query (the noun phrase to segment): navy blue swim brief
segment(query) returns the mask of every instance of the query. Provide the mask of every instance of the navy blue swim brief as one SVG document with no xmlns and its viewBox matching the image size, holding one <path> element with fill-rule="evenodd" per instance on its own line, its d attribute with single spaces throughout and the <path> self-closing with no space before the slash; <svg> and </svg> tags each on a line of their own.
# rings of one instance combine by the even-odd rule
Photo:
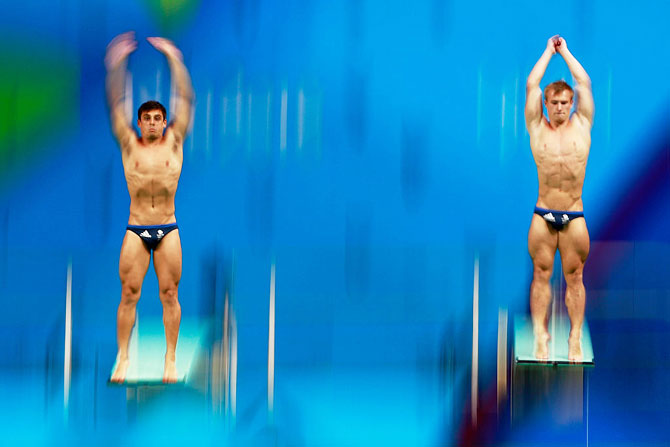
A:
<svg viewBox="0 0 670 447">
<path fill-rule="evenodd" d="M 172 224 L 143 226 L 135 225 L 128 225 L 126 230 L 132 231 L 140 237 L 149 250 L 155 250 L 158 245 L 166 234 L 178 228 L 177 223 Z"/>
<path fill-rule="evenodd" d="M 539 215 L 555 229 L 560 232 L 571 220 L 578 218 L 584 218 L 584 213 L 580 211 L 577 212 L 573 211 L 561 211 L 541 208 L 536 206 L 534 212 L 534 213 Z"/>
</svg>

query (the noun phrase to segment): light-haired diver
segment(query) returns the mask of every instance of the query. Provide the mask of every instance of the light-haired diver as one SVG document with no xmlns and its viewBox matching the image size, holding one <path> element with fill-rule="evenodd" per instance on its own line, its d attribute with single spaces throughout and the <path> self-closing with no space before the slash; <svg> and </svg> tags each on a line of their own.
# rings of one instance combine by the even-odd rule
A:
<svg viewBox="0 0 670 447">
<path fill-rule="evenodd" d="M 182 257 L 181 244 L 176 222 L 174 201 L 183 162 L 183 142 L 189 127 L 193 94 L 190 77 L 177 47 L 169 40 L 157 37 L 148 38 L 149 43 L 166 57 L 176 90 L 175 107 L 172 121 L 168 126 L 165 107 L 156 101 L 149 101 L 139 107 L 137 120 L 140 136 L 132 127 L 124 110 L 127 59 L 137 46 L 133 32 L 127 32 L 116 37 L 108 44 L 105 61 L 107 71 L 106 88 L 111 118 L 112 130 L 120 146 L 125 176 L 130 197 L 130 209 L 127 229 L 120 252 L 119 269 L 122 291 L 117 314 L 117 365 L 111 377 L 111 382 L 124 382 L 128 366 L 128 345 L 144 278 L 148 269 L 152 253 L 162 306 L 167 348 L 165 358 L 163 381 L 169 383 L 177 382 L 175 355 L 181 317 L 181 309 L 178 299 L 178 287 L 182 270 Z"/>
<path fill-rule="evenodd" d="M 548 359 L 548 314 L 551 297 L 550 281 L 556 249 L 560 251 L 563 273 L 567 284 L 565 300 L 571 324 L 571 328 L 568 340 L 568 357 L 570 361 L 582 361 L 581 336 L 585 306 L 585 288 L 583 282 L 583 268 L 589 252 L 590 241 L 583 213 L 582 192 L 586 166 L 591 142 L 591 128 L 593 123 L 594 107 L 590 78 L 582 66 L 569 51 L 565 40 L 557 35 L 548 40 L 546 48 L 528 76 L 526 90 L 525 119 L 530 138 L 530 145 L 537 168 L 539 188 L 538 197 L 528 236 L 528 247 L 534 269 L 530 293 L 530 304 L 535 340 L 535 356 L 539 359 Z M 575 109 L 572 114 L 574 91 L 565 81 L 555 81 L 544 88 L 544 104 L 547 110 L 547 117 L 543 115 L 542 99 L 543 93 L 540 84 L 550 60 L 557 53 L 563 57 L 576 83 L 577 99 Z"/>
</svg>

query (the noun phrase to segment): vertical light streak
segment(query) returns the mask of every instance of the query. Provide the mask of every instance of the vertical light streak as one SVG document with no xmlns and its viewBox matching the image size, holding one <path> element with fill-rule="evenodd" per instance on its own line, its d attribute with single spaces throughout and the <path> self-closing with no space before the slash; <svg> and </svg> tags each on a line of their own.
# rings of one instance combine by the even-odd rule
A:
<svg viewBox="0 0 670 447">
<path fill-rule="evenodd" d="M 500 161 L 502 162 L 504 158 L 504 149 L 505 151 L 504 143 L 505 131 L 504 133 L 505 127 L 505 114 L 506 100 L 506 96 L 504 92 L 502 94 L 501 115 L 501 119 L 500 142 Z"/>
<path fill-rule="evenodd" d="M 223 335 L 223 339 L 221 345 L 221 360 L 223 364 L 221 370 L 221 374 L 223 377 L 222 383 L 223 395 L 223 404 L 225 413 L 228 414 L 230 403 L 229 382 L 230 372 L 230 351 L 229 347 L 230 343 L 230 301 L 228 291 L 225 295 L 224 306 Z"/>
<path fill-rule="evenodd" d="M 235 313 L 231 311 L 231 363 L 230 386 L 230 406 L 232 419 L 235 419 L 236 415 L 236 399 L 237 377 L 237 327 Z"/>
<path fill-rule="evenodd" d="M 502 93 L 501 118 L 501 129 L 504 129 L 505 125 L 505 112 L 506 100 L 506 96 L 504 92 Z M 502 131 L 501 134 L 502 136 Z"/>
<path fill-rule="evenodd" d="M 266 99 L 266 136 L 265 141 L 266 151 L 270 151 L 271 139 L 271 93 L 272 92 L 268 91 Z"/>
<path fill-rule="evenodd" d="M 317 97 L 315 108 L 315 129 L 316 133 L 315 137 L 316 145 L 316 152 L 320 158 L 322 151 L 322 109 L 323 105 L 321 92 Z"/>
<path fill-rule="evenodd" d="M 274 408 L 274 375 L 275 353 L 275 263 L 273 262 L 271 269 L 270 287 L 269 308 L 269 320 L 268 343 L 268 414 L 271 418 Z"/>
<path fill-rule="evenodd" d="M 206 139 L 205 150 L 208 158 L 211 153 L 211 128 L 212 106 L 212 93 L 211 89 L 207 91 L 206 108 Z"/>
<path fill-rule="evenodd" d="M 64 355 L 64 404 L 65 416 L 67 419 L 68 411 L 71 380 L 71 369 L 72 337 L 71 299 L 72 297 L 72 262 L 70 259 L 67 269 L 66 292 L 65 315 Z"/>
<path fill-rule="evenodd" d="M 252 93 L 250 92 L 247 98 L 247 113 L 246 140 L 247 152 L 251 152 L 252 142 Z"/>
<path fill-rule="evenodd" d="M 481 137 L 481 123 L 482 95 L 483 95 L 482 90 L 483 79 L 482 78 L 482 70 L 480 66 L 478 73 L 477 95 L 476 112 L 476 142 L 479 148 Z"/>
<path fill-rule="evenodd" d="M 236 100 L 236 135 L 239 136 L 241 129 L 242 103 L 242 97 L 241 84 L 242 76 L 239 72 L 238 77 Z"/>
<path fill-rule="evenodd" d="M 286 88 L 282 88 L 281 103 L 280 128 L 280 152 L 284 152 L 286 150 L 287 142 L 287 111 L 288 93 Z"/>
<path fill-rule="evenodd" d="M 226 95 L 223 99 L 223 119 L 222 117 L 223 123 L 223 135 L 225 136 L 227 133 L 228 110 L 229 108 L 229 101 L 227 96 Z"/>
<path fill-rule="evenodd" d="M 297 145 L 298 149 L 302 149 L 304 137 L 304 122 L 305 102 L 305 98 L 303 89 L 301 88 L 298 95 L 298 138 Z"/>
</svg>

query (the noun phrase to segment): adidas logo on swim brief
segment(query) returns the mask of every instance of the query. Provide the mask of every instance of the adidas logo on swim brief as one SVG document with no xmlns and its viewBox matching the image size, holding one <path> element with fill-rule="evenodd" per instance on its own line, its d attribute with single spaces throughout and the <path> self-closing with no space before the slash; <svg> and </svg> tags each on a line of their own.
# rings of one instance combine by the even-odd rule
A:
<svg viewBox="0 0 670 447">
<path fill-rule="evenodd" d="M 554 217 L 551 213 L 548 213 L 542 216 L 546 220 L 551 222 L 555 222 L 555 218 Z"/>
<path fill-rule="evenodd" d="M 141 237 L 150 238 L 151 238 L 151 236 L 147 230 L 146 230 L 141 233 L 140 234 Z"/>
</svg>

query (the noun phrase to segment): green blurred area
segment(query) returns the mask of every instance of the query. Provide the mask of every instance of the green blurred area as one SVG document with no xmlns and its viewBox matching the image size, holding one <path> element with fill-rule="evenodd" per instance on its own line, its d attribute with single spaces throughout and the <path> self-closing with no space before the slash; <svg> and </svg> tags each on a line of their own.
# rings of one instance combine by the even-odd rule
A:
<svg viewBox="0 0 670 447">
<path fill-rule="evenodd" d="M 33 46 L 23 48 L 20 52 L 15 49 L 11 51 L 0 49 L 0 60 L 4 61 L 0 74 L 0 175 L 4 176 L 7 171 L 23 163 L 32 156 L 36 156 L 48 150 L 50 146 L 48 143 L 67 131 L 77 130 L 79 119 L 80 68 L 77 57 L 64 55 L 62 51 L 52 51 L 46 46 L 37 55 Z"/>
<path fill-rule="evenodd" d="M 158 22 L 163 33 L 169 35 L 183 28 L 192 22 L 200 5 L 200 0 L 144 0 L 148 10 L 154 18 Z"/>
</svg>

